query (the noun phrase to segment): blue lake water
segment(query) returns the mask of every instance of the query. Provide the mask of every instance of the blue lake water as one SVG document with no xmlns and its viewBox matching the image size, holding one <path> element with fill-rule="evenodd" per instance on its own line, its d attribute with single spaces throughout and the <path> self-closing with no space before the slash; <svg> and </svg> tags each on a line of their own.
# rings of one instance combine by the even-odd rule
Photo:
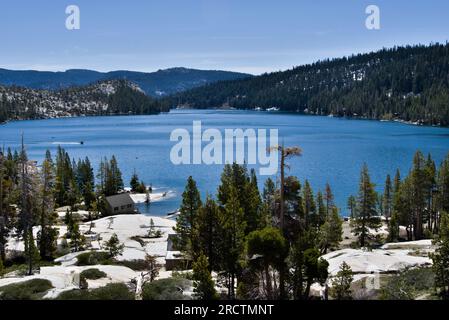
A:
<svg viewBox="0 0 449 320">
<path fill-rule="evenodd" d="M 438 164 L 449 153 L 449 128 L 421 127 L 389 122 L 368 121 L 250 111 L 177 110 L 169 113 L 151 116 L 125 116 L 70 118 L 13 122 L 0 126 L 0 144 L 13 148 L 19 147 L 21 133 L 24 133 L 29 159 L 41 161 L 49 148 L 54 153 L 58 145 L 63 146 L 74 159 L 89 157 L 96 169 L 102 157 L 117 157 L 126 185 L 135 170 L 147 184 L 151 184 L 159 191 L 170 191 L 170 196 L 162 202 L 153 203 L 150 207 L 139 205 L 141 212 L 157 215 L 164 215 L 177 209 L 187 177 L 192 175 L 197 182 L 202 194 L 214 194 L 219 184 L 222 165 L 173 165 L 170 160 L 170 151 L 175 142 L 170 142 L 170 133 L 177 128 L 192 130 L 192 121 L 201 120 L 204 128 L 217 128 L 221 130 L 228 128 L 256 128 L 279 129 L 279 139 L 286 146 L 300 146 L 303 150 L 303 156 L 289 161 L 291 168 L 289 174 L 298 176 L 300 180 L 309 179 L 315 191 L 323 188 L 328 181 L 334 192 L 337 204 L 346 216 L 346 197 L 357 192 L 360 169 L 365 161 L 368 165 L 373 180 L 381 192 L 387 173 L 394 175 L 396 168 L 400 169 L 403 175 L 409 171 L 414 153 L 418 149 L 426 153 L 430 152 Z M 261 186 L 267 177 L 260 177 L 259 182 Z"/>
</svg>

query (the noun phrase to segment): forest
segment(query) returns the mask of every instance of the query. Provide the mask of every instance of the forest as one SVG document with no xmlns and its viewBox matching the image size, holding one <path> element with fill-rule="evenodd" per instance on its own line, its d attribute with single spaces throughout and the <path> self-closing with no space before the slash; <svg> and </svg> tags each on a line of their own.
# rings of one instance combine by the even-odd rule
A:
<svg viewBox="0 0 449 320">
<path fill-rule="evenodd" d="M 193 177 L 188 178 L 174 229 L 176 233 L 175 244 L 189 262 L 184 268 L 192 270 L 190 278 L 194 284 L 194 297 L 207 300 L 214 299 L 283 299 L 306 300 L 313 298 L 310 287 L 317 283 L 327 287 L 324 299 L 329 296 L 336 300 L 352 299 L 351 284 L 354 275 L 350 266 L 344 263 L 337 275 L 330 279 L 329 264 L 322 256 L 339 248 L 342 241 L 344 220 L 335 204 L 331 186 L 327 185 L 323 191 L 314 192 L 307 180 L 300 182 L 297 177 L 285 175 L 283 168 L 288 167 L 288 160 L 301 154 L 301 149 L 280 147 L 273 151 L 281 153 L 281 173 L 278 180 L 266 179 L 261 190 L 254 170 L 248 171 L 245 165 L 228 164 L 224 168 L 216 195 L 209 194 L 203 200 Z M 64 149 L 58 147 L 55 158 L 48 152 L 40 168 L 29 160 L 24 147 L 17 151 L 5 150 L 0 155 L 0 276 L 4 267 L 12 268 L 16 262 L 9 260 L 7 253 L 9 238 L 23 239 L 24 245 L 23 261 L 28 275 L 34 274 L 40 266 L 50 264 L 62 254 L 57 244 L 58 232 L 54 208 L 68 206 L 63 223 L 67 226 L 66 245 L 71 252 L 83 251 L 88 232 L 81 232 L 79 223 L 71 213 L 81 206 L 88 211 L 91 229 L 95 219 L 107 216 L 104 206 L 104 197 L 124 192 L 124 184 L 116 157 L 101 160 L 96 176 L 88 158 L 73 160 Z M 403 176 L 397 171 L 393 179 L 388 174 L 382 194 L 377 193 L 366 165 L 361 168 L 359 187 L 354 186 L 355 195 L 348 198 L 350 228 L 355 237 L 350 247 L 372 250 L 387 242 L 392 243 L 411 240 L 432 239 L 436 249 L 428 256 L 434 261 L 431 270 L 435 285 L 435 297 L 449 299 L 447 263 L 449 258 L 449 156 L 437 166 L 430 155 L 426 157 L 418 151 L 408 174 Z M 118 256 L 124 247 L 114 235 L 104 246 L 111 257 Z M 158 273 L 154 258 L 148 257 L 147 265 L 154 280 Z M 387 239 L 382 239 L 374 232 L 383 226 L 387 226 L 388 234 Z M 134 174 L 130 182 L 134 190 L 145 184 Z M 151 223 L 150 232 L 152 237 L 161 235 Z M 226 288 L 226 293 L 216 291 L 216 284 Z M 32 229 L 37 227 L 39 231 L 36 236 Z M 405 240 L 400 231 L 405 230 Z"/>
<path fill-rule="evenodd" d="M 205 108 L 225 108 L 253 109 L 257 108 L 266 109 L 274 107 L 284 111 L 318 115 L 331 115 L 335 116 L 385 120 L 401 120 L 420 124 L 449 126 L 449 44 L 439 44 L 396 47 L 366 54 L 359 54 L 347 57 L 321 61 L 280 72 L 276 72 L 245 79 L 215 83 L 174 95 L 168 99 L 171 105 L 182 107 Z"/>
<path fill-rule="evenodd" d="M 44 119 L 65 116 L 84 116 L 128 114 L 140 115 L 149 114 L 156 114 L 164 111 L 168 111 L 168 105 L 162 101 L 149 97 L 134 84 L 124 80 L 111 80 L 96 83 L 83 87 L 73 87 L 66 89 L 62 89 L 58 91 L 36 90 L 20 87 L 8 87 L 0 86 L 0 123 L 10 120 L 37 119 Z"/>
</svg>

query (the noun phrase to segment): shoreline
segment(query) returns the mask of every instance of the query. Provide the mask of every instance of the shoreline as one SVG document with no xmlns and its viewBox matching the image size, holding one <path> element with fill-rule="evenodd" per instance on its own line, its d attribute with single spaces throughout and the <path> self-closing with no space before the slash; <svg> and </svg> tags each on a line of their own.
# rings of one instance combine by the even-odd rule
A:
<svg viewBox="0 0 449 320">
<path fill-rule="evenodd" d="M 10 123 L 26 121 L 52 120 L 65 119 L 89 118 L 106 117 L 119 117 L 123 116 L 127 117 L 134 116 L 138 117 L 141 116 L 156 116 L 170 113 L 177 110 L 185 110 L 198 111 L 205 110 L 228 111 L 240 111 L 260 113 L 277 114 L 295 115 L 317 117 L 327 117 L 336 119 L 373 121 L 378 122 L 396 123 L 406 125 L 418 127 L 425 127 L 449 129 L 449 126 L 422 123 L 419 121 L 409 121 L 398 118 L 396 119 L 381 119 L 369 118 L 354 116 L 341 116 L 329 114 L 321 115 L 292 111 L 281 111 L 283 110 L 276 111 L 245 109 L 225 109 L 217 107 L 205 108 L 180 108 L 172 107 L 168 112 L 164 112 L 144 114 L 131 114 L 127 113 L 119 114 L 109 114 L 87 115 L 60 116 L 54 117 L 47 117 L 31 119 L 10 119 L 0 123 L 0 127 Z"/>
</svg>

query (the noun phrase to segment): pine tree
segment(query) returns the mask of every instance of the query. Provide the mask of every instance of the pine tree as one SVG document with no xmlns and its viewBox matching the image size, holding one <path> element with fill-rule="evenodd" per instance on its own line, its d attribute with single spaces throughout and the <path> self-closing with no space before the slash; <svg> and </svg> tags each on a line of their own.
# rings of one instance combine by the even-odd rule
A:
<svg viewBox="0 0 449 320">
<path fill-rule="evenodd" d="M 331 189 L 330 185 L 327 183 L 326 185 L 324 197 L 326 208 L 326 216 L 329 216 L 335 205 L 334 202 L 334 196 Z"/>
<path fill-rule="evenodd" d="M 104 249 L 109 252 L 109 254 L 111 258 L 115 258 L 117 256 L 122 254 L 124 249 L 124 244 L 121 244 L 118 238 L 117 234 L 114 233 L 109 240 L 104 243 Z"/>
<path fill-rule="evenodd" d="M 83 234 L 82 234 L 80 230 L 79 225 L 77 222 L 74 222 L 72 228 L 70 235 L 71 235 L 70 239 L 71 241 L 71 245 L 74 251 L 77 252 L 82 250 L 85 243 L 85 238 Z"/>
<path fill-rule="evenodd" d="M 411 200 L 412 205 L 413 223 L 413 228 L 414 236 L 415 240 L 419 240 L 423 238 L 423 214 L 425 210 L 426 204 L 426 183 L 427 177 L 425 167 L 425 162 L 423 154 L 419 150 L 415 155 L 413 161 L 413 167 L 410 176 L 411 180 L 412 194 L 413 194 Z"/>
<path fill-rule="evenodd" d="M 449 300 L 449 214 L 444 212 L 441 214 L 441 218 L 439 234 L 435 242 L 437 248 L 433 254 L 430 254 L 430 257 L 433 261 L 433 270 L 435 274 L 435 286 L 437 289 L 440 296 L 445 300 Z"/>
<path fill-rule="evenodd" d="M 318 225 L 320 226 L 324 224 L 326 220 L 327 216 L 327 211 L 325 206 L 324 201 L 323 195 L 321 191 L 318 191 L 317 196 L 317 201 L 316 199 L 317 207 L 317 213 L 319 220 L 319 221 Z"/>
<path fill-rule="evenodd" d="M 177 234 L 176 243 L 177 247 L 182 251 L 188 254 L 189 257 L 194 257 L 195 251 L 194 245 L 197 245 L 195 238 L 195 233 L 193 232 L 196 220 L 200 209 L 202 205 L 200 195 L 196 183 L 191 176 L 188 179 L 185 189 L 182 195 L 182 201 L 180 209 L 180 213 L 177 218 L 175 230 Z"/>
<path fill-rule="evenodd" d="M 54 207 L 54 186 L 53 163 L 49 151 L 47 151 L 45 160 L 42 165 L 41 176 L 41 186 L 40 194 L 41 200 L 39 222 L 40 226 L 40 230 L 38 234 L 39 251 L 42 259 L 49 260 L 54 258 L 57 247 L 57 237 L 58 233 L 56 229 L 52 228 L 55 222 Z"/>
<path fill-rule="evenodd" d="M 337 248 L 339 244 L 342 240 L 343 228 L 342 230 L 343 222 L 340 217 L 338 209 L 333 206 L 332 211 L 326 220 L 324 224 L 321 226 L 319 234 L 319 240 L 320 252 L 325 255 L 329 249 L 330 250 Z"/>
<path fill-rule="evenodd" d="M 226 283 L 225 284 L 228 289 L 228 299 L 235 299 L 235 288 L 236 278 L 240 271 L 241 266 L 241 262 L 240 262 L 244 247 L 245 231 L 246 225 L 243 210 L 240 206 L 239 203 L 236 189 L 231 187 L 226 205 L 220 213 L 220 223 L 222 227 L 222 248 L 221 252 L 222 256 L 220 267 L 226 279 Z"/>
<path fill-rule="evenodd" d="M 320 219 L 316 211 L 316 206 L 312 189 L 308 181 L 309 180 L 306 180 L 304 185 L 302 199 L 302 203 L 303 209 L 304 219 L 307 225 L 313 228 L 319 228 L 320 224 Z"/>
<path fill-rule="evenodd" d="M 383 210 L 382 210 L 388 224 L 388 221 L 392 214 L 392 201 L 393 193 L 390 174 L 389 176 L 388 174 L 386 180 L 385 184 L 384 193 L 382 197 L 382 206 Z"/>
<path fill-rule="evenodd" d="M 352 270 L 349 265 L 345 262 L 343 262 L 339 270 L 336 275 L 332 280 L 331 296 L 336 300 L 352 300 L 351 284 L 353 280 L 353 274 Z"/>
<path fill-rule="evenodd" d="M 25 253 L 24 251 L 26 263 L 28 268 L 27 273 L 28 275 L 32 275 L 34 270 L 40 259 L 39 252 L 37 248 L 36 247 L 35 240 L 34 238 L 32 229 L 28 229 L 24 234 L 24 241 Z"/>
<path fill-rule="evenodd" d="M 217 293 L 215 289 L 215 284 L 212 278 L 207 257 L 201 253 L 193 264 L 194 295 L 197 299 L 202 300 L 206 300 L 208 301 L 217 299 Z"/>
<path fill-rule="evenodd" d="M 266 292 L 265 299 L 272 300 L 278 298 L 280 294 L 276 288 L 273 288 L 273 280 L 278 276 L 272 271 L 278 271 L 283 265 L 288 253 L 288 247 L 287 242 L 280 232 L 278 228 L 268 227 L 267 228 L 250 233 L 247 237 L 247 251 L 250 260 L 255 256 L 259 256 L 261 261 L 260 268 L 264 275 L 262 278 L 263 288 L 262 292 Z"/>
<path fill-rule="evenodd" d="M 367 165 L 365 164 L 362 169 L 360 180 L 360 184 L 357 202 L 356 217 L 351 222 L 352 232 L 359 237 L 359 243 L 361 247 L 365 247 L 370 234 L 369 233 L 371 228 L 376 230 L 381 227 L 381 222 L 376 210 L 376 200 L 377 196 L 370 179 Z"/>
<path fill-rule="evenodd" d="M 351 195 L 348 199 L 347 204 L 347 208 L 349 211 L 350 217 L 352 220 L 355 216 L 356 206 L 356 199 L 355 197 Z"/>
<path fill-rule="evenodd" d="M 131 188 L 131 192 L 137 192 L 137 190 L 139 186 L 139 180 L 138 175 L 134 172 L 131 178 L 130 183 Z"/>
<path fill-rule="evenodd" d="M 196 220 L 194 231 L 198 240 L 199 251 L 207 257 L 209 263 L 210 271 L 219 269 L 220 256 L 221 256 L 220 248 L 222 239 L 221 238 L 220 210 L 215 201 L 208 195 L 205 202 L 204 206 L 201 207 L 198 213 L 198 217 Z"/>
</svg>

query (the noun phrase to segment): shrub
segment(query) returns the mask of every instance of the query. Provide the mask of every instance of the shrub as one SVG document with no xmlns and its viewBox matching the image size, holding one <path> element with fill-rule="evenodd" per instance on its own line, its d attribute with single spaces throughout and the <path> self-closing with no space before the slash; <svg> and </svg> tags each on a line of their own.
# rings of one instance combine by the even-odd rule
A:
<svg viewBox="0 0 449 320">
<path fill-rule="evenodd" d="M 112 263 L 108 252 L 104 252 L 93 251 L 89 252 L 83 253 L 77 256 L 77 266 L 82 266 L 99 265 L 99 264 L 103 265 L 107 265 Z"/>
<path fill-rule="evenodd" d="M 144 271 L 148 270 L 148 265 L 146 261 L 142 259 L 138 259 L 136 260 L 131 260 L 117 261 L 116 264 L 118 265 L 122 265 L 131 269 L 135 271 Z"/>
<path fill-rule="evenodd" d="M 435 280 L 435 275 L 431 268 L 418 268 L 404 271 L 397 275 L 390 276 L 381 289 L 381 299 L 386 300 L 413 300 L 421 294 L 431 293 L 434 288 Z"/>
<path fill-rule="evenodd" d="M 107 274 L 100 270 L 95 268 L 91 268 L 93 269 L 88 269 L 81 272 L 80 277 L 81 278 L 91 280 L 95 280 L 107 277 Z"/>
<path fill-rule="evenodd" d="M 128 288 L 125 284 L 121 283 L 113 283 L 105 286 L 105 287 L 89 290 L 73 290 L 64 292 L 59 295 L 57 299 L 60 300 L 117 300 L 134 300 L 134 295 Z"/>
<path fill-rule="evenodd" d="M 0 287 L 0 300 L 38 300 L 44 296 L 45 292 L 53 288 L 53 287 L 50 281 L 42 279 L 34 279 L 27 281 L 23 282 Z"/>
<path fill-rule="evenodd" d="M 151 282 L 144 285 L 142 291 L 142 296 L 143 300 L 189 300 L 190 298 L 182 293 L 186 289 L 190 287 L 190 281 L 180 278 L 169 278 L 167 279 L 162 279 Z"/>
</svg>

